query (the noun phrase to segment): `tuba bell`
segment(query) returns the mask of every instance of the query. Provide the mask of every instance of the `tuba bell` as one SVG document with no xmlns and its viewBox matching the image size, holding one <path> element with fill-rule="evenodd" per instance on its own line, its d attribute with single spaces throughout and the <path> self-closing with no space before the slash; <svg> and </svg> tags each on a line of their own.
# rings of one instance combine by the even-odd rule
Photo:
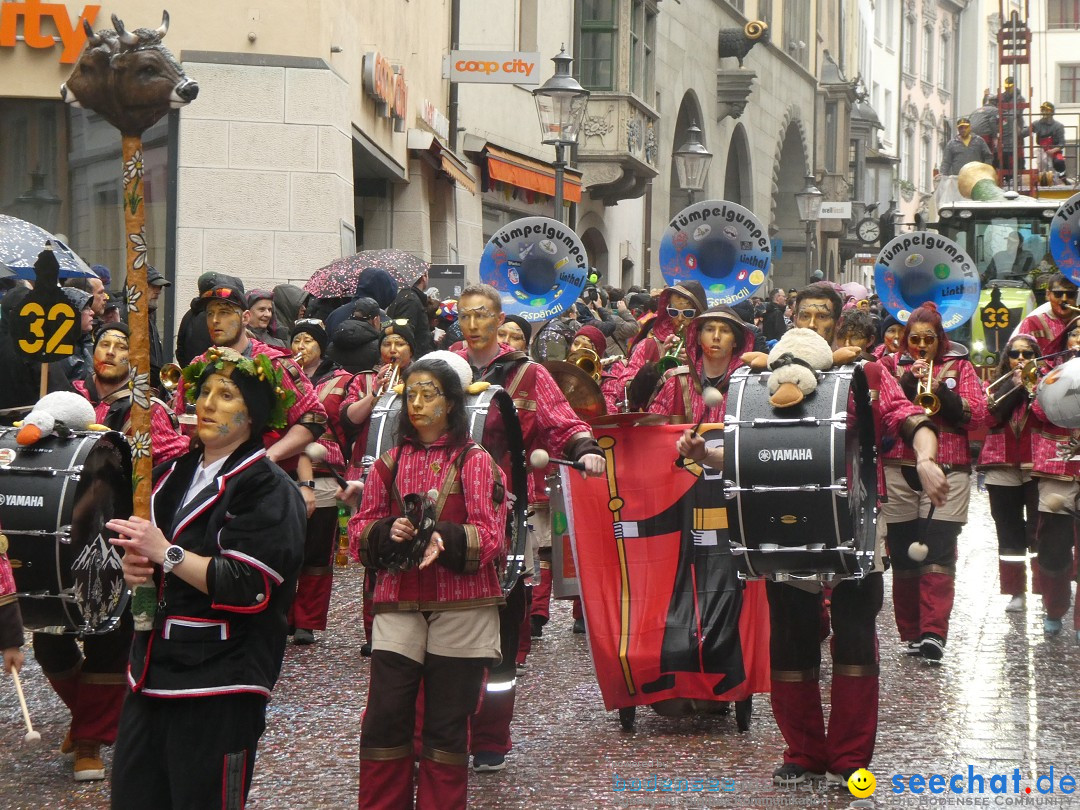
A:
<svg viewBox="0 0 1080 810">
<path fill-rule="evenodd" d="M 580 369 L 590 376 L 597 382 L 601 380 L 602 364 L 602 360 L 594 350 L 586 348 L 582 348 L 572 352 L 567 356 L 566 361 Z"/>
<path fill-rule="evenodd" d="M 159 376 L 161 387 L 167 391 L 175 391 L 179 384 L 181 378 L 182 370 L 178 364 L 174 363 L 166 363 L 161 368 L 159 372 Z"/>
</svg>

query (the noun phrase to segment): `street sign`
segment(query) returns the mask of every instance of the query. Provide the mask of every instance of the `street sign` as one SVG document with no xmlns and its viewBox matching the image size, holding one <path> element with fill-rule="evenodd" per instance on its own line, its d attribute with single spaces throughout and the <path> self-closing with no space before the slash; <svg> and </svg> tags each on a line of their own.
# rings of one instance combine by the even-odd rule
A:
<svg viewBox="0 0 1080 810">
<path fill-rule="evenodd" d="M 449 55 L 443 56 L 443 77 L 457 83 L 490 83 L 532 85 L 540 85 L 540 53 L 534 52 L 451 51 Z"/>
<path fill-rule="evenodd" d="M 441 299 L 458 298 L 464 286 L 465 270 L 465 264 L 430 264 L 429 269 L 429 287 L 437 287 Z"/>
<path fill-rule="evenodd" d="M 846 219 L 851 217 L 852 205 L 850 201 L 845 202 L 822 202 L 820 210 L 820 219 Z"/>
</svg>

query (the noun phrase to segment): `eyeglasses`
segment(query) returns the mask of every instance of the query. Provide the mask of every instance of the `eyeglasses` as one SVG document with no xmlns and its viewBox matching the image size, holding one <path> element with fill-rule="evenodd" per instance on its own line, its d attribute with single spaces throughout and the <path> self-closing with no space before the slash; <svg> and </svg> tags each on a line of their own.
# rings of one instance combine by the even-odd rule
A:
<svg viewBox="0 0 1080 810">
<path fill-rule="evenodd" d="M 937 341 L 937 335 L 925 335 L 927 336 L 911 334 L 908 339 L 908 342 L 913 345 L 918 346 L 931 345 Z"/>
<path fill-rule="evenodd" d="M 1027 359 L 1031 359 L 1035 357 L 1035 351 L 1031 350 L 1020 350 L 1012 349 L 1007 352 L 1008 357 L 1011 359 L 1017 359 L 1022 358 Z"/>
<path fill-rule="evenodd" d="M 692 319 L 697 314 L 697 310 L 693 308 L 685 309 L 681 309 L 669 306 L 665 309 L 669 317 L 674 318 L 681 316 L 688 319 Z"/>
<path fill-rule="evenodd" d="M 1060 300 L 1060 299 L 1073 300 L 1077 297 L 1077 290 L 1050 290 L 1049 294 Z"/>
</svg>

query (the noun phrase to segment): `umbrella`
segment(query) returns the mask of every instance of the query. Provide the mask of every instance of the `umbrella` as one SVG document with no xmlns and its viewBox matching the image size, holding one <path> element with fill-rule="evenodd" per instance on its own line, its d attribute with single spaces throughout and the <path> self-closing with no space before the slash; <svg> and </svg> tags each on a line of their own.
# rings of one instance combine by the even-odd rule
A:
<svg viewBox="0 0 1080 810">
<path fill-rule="evenodd" d="M 74 277 L 96 277 L 95 273 L 74 251 L 43 229 L 33 224 L 11 216 L 0 214 L 0 262 L 7 266 L 16 277 L 33 281 L 35 277 L 34 264 L 40 252 L 46 248 L 46 242 L 51 241 L 60 267 L 59 277 L 63 278 Z"/>
<path fill-rule="evenodd" d="M 373 267 L 385 270 L 402 286 L 411 286 L 429 267 L 428 263 L 412 255 L 396 249 L 380 249 L 364 251 L 339 259 L 315 271 L 304 286 L 304 290 L 319 298 L 350 298 L 354 296 L 358 277 L 365 268 Z"/>
</svg>

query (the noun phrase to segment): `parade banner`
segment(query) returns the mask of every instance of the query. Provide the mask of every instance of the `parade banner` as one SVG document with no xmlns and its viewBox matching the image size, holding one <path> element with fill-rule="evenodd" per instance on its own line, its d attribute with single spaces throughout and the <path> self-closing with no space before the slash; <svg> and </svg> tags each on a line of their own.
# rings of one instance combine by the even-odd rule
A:
<svg viewBox="0 0 1080 810">
<path fill-rule="evenodd" d="M 595 433 L 607 460 L 607 477 L 584 479 L 572 470 L 562 469 L 563 488 L 567 496 L 567 516 L 593 660 L 605 705 L 609 710 L 679 698 L 699 700 L 742 700 L 756 692 L 769 692 L 769 622 L 763 582 L 739 582 L 730 553 L 721 472 L 690 463 L 682 467 L 674 445 L 684 425 L 595 428 Z M 720 441 L 723 429 L 715 425 L 701 429 L 707 441 Z"/>
</svg>

